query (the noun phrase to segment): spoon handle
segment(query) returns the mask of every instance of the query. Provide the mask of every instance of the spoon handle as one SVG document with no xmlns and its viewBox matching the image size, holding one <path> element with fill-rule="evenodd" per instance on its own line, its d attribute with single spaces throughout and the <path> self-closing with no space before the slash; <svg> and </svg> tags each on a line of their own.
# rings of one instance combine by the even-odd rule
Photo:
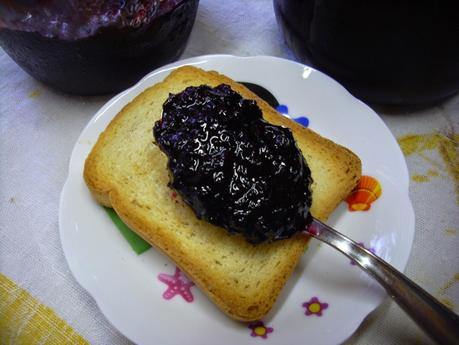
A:
<svg viewBox="0 0 459 345">
<path fill-rule="evenodd" d="M 353 241 L 320 221 L 314 219 L 307 231 L 309 235 L 328 244 L 337 249 L 353 260 L 362 268 L 376 279 L 386 291 L 413 320 L 428 334 L 440 344 L 459 344 L 459 316 L 447 308 L 428 293 L 393 267 L 369 251 L 363 248 Z"/>
</svg>

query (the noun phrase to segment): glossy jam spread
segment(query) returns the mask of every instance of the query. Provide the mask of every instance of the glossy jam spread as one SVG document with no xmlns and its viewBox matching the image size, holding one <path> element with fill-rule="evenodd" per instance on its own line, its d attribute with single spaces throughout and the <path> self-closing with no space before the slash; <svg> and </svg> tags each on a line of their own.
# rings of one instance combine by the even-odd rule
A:
<svg viewBox="0 0 459 345">
<path fill-rule="evenodd" d="M 286 128 L 270 124 L 262 119 L 262 113 L 255 101 L 244 99 L 227 85 L 223 84 L 213 88 L 207 86 L 189 87 L 180 93 L 170 96 L 164 104 L 162 119 L 156 123 L 153 130 L 156 141 L 160 148 L 168 157 L 168 167 L 171 172 L 171 187 L 176 190 L 191 207 L 199 218 L 224 228 L 231 233 L 239 233 L 252 243 L 288 238 L 298 231 L 304 230 L 311 220 L 309 209 L 311 202 L 310 185 L 312 181 L 309 169 L 293 138 L 291 131 Z"/>
</svg>

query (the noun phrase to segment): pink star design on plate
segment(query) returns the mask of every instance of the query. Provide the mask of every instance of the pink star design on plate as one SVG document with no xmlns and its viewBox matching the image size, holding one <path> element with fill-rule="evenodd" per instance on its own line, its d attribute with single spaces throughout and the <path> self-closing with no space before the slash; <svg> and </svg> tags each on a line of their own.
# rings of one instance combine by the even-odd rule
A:
<svg viewBox="0 0 459 345">
<path fill-rule="evenodd" d="M 162 273 L 158 275 L 158 279 L 162 282 L 169 286 L 163 294 L 163 299 L 169 300 L 178 294 L 182 296 L 187 302 L 192 302 L 194 299 L 193 295 L 191 291 L 191 287 L 195 285 L 191 280 L 187 278 L 181 270 L 177 266 L 175 272 L 174 276 Z"/>
</svg>

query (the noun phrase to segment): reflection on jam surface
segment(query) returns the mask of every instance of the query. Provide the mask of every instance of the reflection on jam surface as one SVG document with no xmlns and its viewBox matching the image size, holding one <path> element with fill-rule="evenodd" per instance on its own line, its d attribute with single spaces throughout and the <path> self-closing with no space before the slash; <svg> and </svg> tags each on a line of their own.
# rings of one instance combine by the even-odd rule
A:
<svg viewBox="0 0 459 345">
<path fill-rule="evenodd" d="M 0 2 L 0 28 L 31 32 L 37 32 L 46 37 L 56 37 L 69 40 L 87 37 L 96 33 L 99 28 L 113 26 L 120 28 L 127 27 L 136 28 L 149 23 L 153 19 L 170 11 L 185 0 L 63 0 L 6 0 Z"/>
<path fill-rule="evenodd" d="M 303 231 L 312 219 L 308 212 L 311 202 L 310 185 L 312 181 L 310 171 L 289 129 L 269 124 L 262 119 L 262 113 L 255 101 L 244 99 L 227 85 L 222 84 L 214 88 L 207 86 L 189 87 L 180 93 L 170 96 L 163 106 L 163 115 L 161 120 L 156 123 L 153 130 L 156 142 L 169 159 L 168 166 L 172 174 L 170 186 L 178 191 L 198 216 L 233 233 L 241 233 L 250 243 L 259 243 L 263 241 L 288 238 L 298 231 Z"/>
</svg>

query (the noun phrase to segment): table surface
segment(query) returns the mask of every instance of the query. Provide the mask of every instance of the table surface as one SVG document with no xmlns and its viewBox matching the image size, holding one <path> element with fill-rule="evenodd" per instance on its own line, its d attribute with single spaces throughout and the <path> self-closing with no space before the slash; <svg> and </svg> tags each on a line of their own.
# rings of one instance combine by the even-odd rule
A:
<svg viewBox="0 0 459 345">
<path fill-rule="evenodd" d="M 130 342 L 108 323 L 89 294 L 74 280 L 65 261 L 58 233 L 58 210 L 60 193 L 67 175 L 70 155 L 78 136 L 85 125 L 110 96 L 90 97 L 73 96 L 54 91 L 27 75 L 0 48 L 0 217 L 0 343 L 38 343 L 39 336 L 51 343 L 55 340 L 68 340 L 77 343 L 85 340 L 93 344 L 129 344 Z M 405 155 L 410 175 L 410 195 L 416 215 L 416 230 L 411 256 L 404 273 L 456 312 L 459 307 L 459 238 L 459 134 L 459 94 L 437 105 L 421 109 L 390 109 L 382 107 L 373 107 L 390 129 L 399 142 Z M 210 0 L 201 0 L 197 18 L 183 58 L 207 54 L 231 54 L 244 56 L 267 55 L 295 59 L 285 44 L 277 26 L 270 0 L 256 0 L 249 2 L 241 0 L 222 2 Z M 346 344 L 370 344 L 431 343 L 423 333 L 388 297 L 362 324 Z"/>
</svg>

